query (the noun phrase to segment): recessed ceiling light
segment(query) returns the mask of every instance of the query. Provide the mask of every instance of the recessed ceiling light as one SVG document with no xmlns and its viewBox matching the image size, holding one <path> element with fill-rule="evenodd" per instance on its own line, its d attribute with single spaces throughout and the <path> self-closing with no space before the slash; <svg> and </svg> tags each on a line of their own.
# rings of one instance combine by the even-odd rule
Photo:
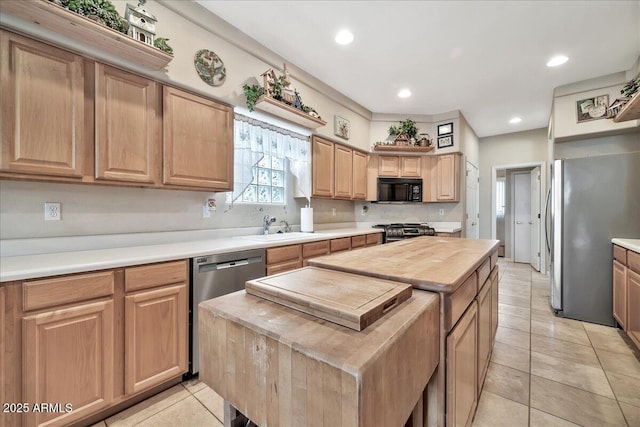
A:
<svg viewBox="0 0 640 427">
<path fill-rule="evenodd" d="M 409 89 L 403 88 L 405 89 L 401 89 L 398 93 L 398 97 L 403 98 L 407 98 L 411 96 L 411 92 Z"/>
<path fill-rule="evenodd" d="M 520 123 L 523 120 L 519 117 L 514 117 L 510 119 L 509 123 L 514 124 Z"/>
<path fill-rule="evenodd" d="M 567 62 L 569 58 L 563 55 L 557 55 L 552 58 L 548 61 L 546 65 L 549 67 L 555 67 L 563 64 Z"/>
<path fill-rule="evenodd" d="M 345 29 L 338 32 L 335 37 L 335 41 L 339 44 L 344 45 L 351 43 L 354 39 L 354 35 L 348 30 Z"/>
</svg>

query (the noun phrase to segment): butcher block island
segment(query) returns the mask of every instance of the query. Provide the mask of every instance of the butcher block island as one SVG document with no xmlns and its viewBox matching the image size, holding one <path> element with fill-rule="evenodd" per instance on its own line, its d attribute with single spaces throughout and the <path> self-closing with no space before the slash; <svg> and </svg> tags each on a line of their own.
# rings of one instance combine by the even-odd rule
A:
<svg viewBox="0 0 640 427">
<path fill-rule="evenodd" d="M 247 292 L 241 291 L 203 302 L 199 306 L 200 354 L 200 379 L 225 399 L 225 425 L 234 425 L 243 418 L 238 411 L 259 426 L 310 426 L 343 427 L 374 426 L 402 427 L 410 419 L 414 425 L 423 425 L 423 395 L 439 361 L 439 296 L 430 292 L 412 292 L 406 284 L 312 267 L 301 269 L 247 282 Z M 347 321 L 349 327 L 325 319 Z M 256 290 L 268 299 L 249 294 Z M 376 313 L 377 305 L 385 308 Z"/>
<path fill-rule="evenodd" d="M 428 397 L 425 402 L 426 424 L 433 426 L 463 426 L 471 424 L 489 362 L 498 322 L 498 278 L 497 255 L 499 240 L 487 240 L 433 237 L 424 236 L 378 246 L 359 251 L 341 253 L 309 260 L 310 265 L 349 273 L 412 284 L 415 296 L 420 295 L 420 290 L 438 292 L 440 301 L 440 321 L 439 366 L 428 387 Z"/>
</svg>

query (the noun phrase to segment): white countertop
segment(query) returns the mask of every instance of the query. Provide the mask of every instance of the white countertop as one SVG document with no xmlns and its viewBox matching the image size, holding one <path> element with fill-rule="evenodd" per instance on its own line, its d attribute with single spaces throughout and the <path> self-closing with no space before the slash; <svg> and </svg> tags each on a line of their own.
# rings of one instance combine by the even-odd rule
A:
<svg viewBox="0 0 640 427">
<path fill-rule="evenodd" d="M 32 242 L 37 241 L 39 246 L 51 248 L 63 244 L 66 251 L 26 254 L 0 257 L 0 282 L 19 280 L 113 268 L 174 260 L 243 250 L 295 244 L 336 238 L 382 232 L 382 230 L 369 227 L 354 227 L 324 230 L 320 230 L 314 233 L 294 233 L 286 238 L 281 234 L 272 234 L 274 241 L 259 241 L 263 237 L 258 235 L 230 236 L 211 238 L 212 233 L 195 231 L 167 233 L 168 243 L 159 243 L 162 239 L 161 233 L 121 235 L 120 242 L 115 242 L 113 236 L 88 236 L 42 239 L 24 239 Z M 89 240 L 95 246 L 110 245 L 106 248 L 86 249 Z M 3 254 L 10 253 L 10 245 L 3 245 Z M 132 244 L 135 240 L 146 244 Z M 150 241 L 159 242 L 149 245 Z"/>
<path fill-rule="evenodd" d="M 640 253 L 640 239 L 629 239 L 617 238 L 613 238 L 611 243 L 618 245 L 635 252 Z"/>
</svg>

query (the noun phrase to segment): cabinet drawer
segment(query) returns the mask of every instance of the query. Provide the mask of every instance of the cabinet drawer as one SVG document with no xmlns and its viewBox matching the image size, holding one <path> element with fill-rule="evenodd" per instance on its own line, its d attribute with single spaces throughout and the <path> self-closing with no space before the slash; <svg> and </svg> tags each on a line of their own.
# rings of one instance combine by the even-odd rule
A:
<svg viewBox="0 0 640 427">
<path fill-rule="evenodd" d="M 347 250 L 351 249 L 351 239 L 350 237 L 346 237 L 344 238 L 332 239 L 330 242 L 330 249 L 331 253 L 336 252 Z"/>
<path fill-rule="evenodd" d="M 366 237 L 365 235 L 362 235 L 358 236 L 352 236 L 351 239 L 351 246 L 352 250 L 354 248 L 365 247 L 366 243 Z"/>
<path fill-rule="evenodd" d="M 266 259 L 267 265 L 279 263 L 294 260 L 298 261 L 301 257 L 302 251 L 301 245 L 293 245 L 271 248 L 267 248 L 266 253 Z"/>
<path fill-rule="evenodd" d="M 632 251 L 627 251 L 627 266 L 632 270 L 638 273 L 640 273 L 640 254 L 637 253 Z"/>
<path fill-rule="evenodd" d="M 446 295 L 444 300 L 445 310 L 445 331 L 449 331 L 456 323 L 476 296 L 477 284 L 477 273 L 473 272 L 454 293 Z"/>
<path fill-rule="evenodd" d="M 478 291 L 483 287 L 487 280 L 489 276 L 491 269 L 490 263 L 490 258 L 487 258 L 476 271 L 477 271 L 478 275 Z"/>
<path fill-rule="evenodd" d="M 320 256 L 329 254 L 330 250 L 329 240 L 324 240 L 324 241 L 302 244 L 302 255 L 304 259 L 312 257 Z"/>
<path fill-rule="evenodd" d="M 114 291 L 114 271 L 105 271 L 96 273 L 84 274 L 24 282 L 23 285 L 23 310 L 26 311 L 55 306 L 98 298 L 106 296 L 112 295 Z"/>
<path fill-rule="evenodd" d="M 295 261 L 290 261 L 269 265 L 267 266 L 266 270 L 267 276 L 288 271 L 303 267 L 302 266 L 302 260 L 293 260 Z"/>
<path fill-rule="evenodd" d="M 125 291 L 128 292 L 176 283 L 186 282 L 188 277 L 187 272 L 187 260 L 183 261 L 172 262 L 129 268 L 125 269 Z"/>
<path fill-rule="evenodd" d="M 491 253 L 490 258 L 490 268 L 492 269 L 497 265 L 498 257 L 498 249 L 495 250 L 495 251 Z"/>
<path fill-rule="evenodd" d="M 624 265 L 627 265 L 627 250 L 624 248 L 617 245 L 613 245 L 613 258 L 619 262 Z"/>
<path fill-rule="evenodd" d="M 373 234 L 367 234 L 366 237 L 366 245 L 369 246 L 380 244 L 381 238 L 381 234 L 379 233 L 375 233 Z"/>
</svg>

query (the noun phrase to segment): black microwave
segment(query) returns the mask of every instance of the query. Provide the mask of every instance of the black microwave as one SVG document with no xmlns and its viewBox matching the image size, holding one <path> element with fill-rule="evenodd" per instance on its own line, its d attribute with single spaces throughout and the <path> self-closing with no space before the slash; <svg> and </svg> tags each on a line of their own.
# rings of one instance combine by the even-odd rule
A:
<svg viewBox="0 0 640 427">
<path fill-rule="evenodd" d="M 400 178 L 378 178 L 377 183 L 377 202 L 422 202 L 422 179 Z"/>
</svg>

